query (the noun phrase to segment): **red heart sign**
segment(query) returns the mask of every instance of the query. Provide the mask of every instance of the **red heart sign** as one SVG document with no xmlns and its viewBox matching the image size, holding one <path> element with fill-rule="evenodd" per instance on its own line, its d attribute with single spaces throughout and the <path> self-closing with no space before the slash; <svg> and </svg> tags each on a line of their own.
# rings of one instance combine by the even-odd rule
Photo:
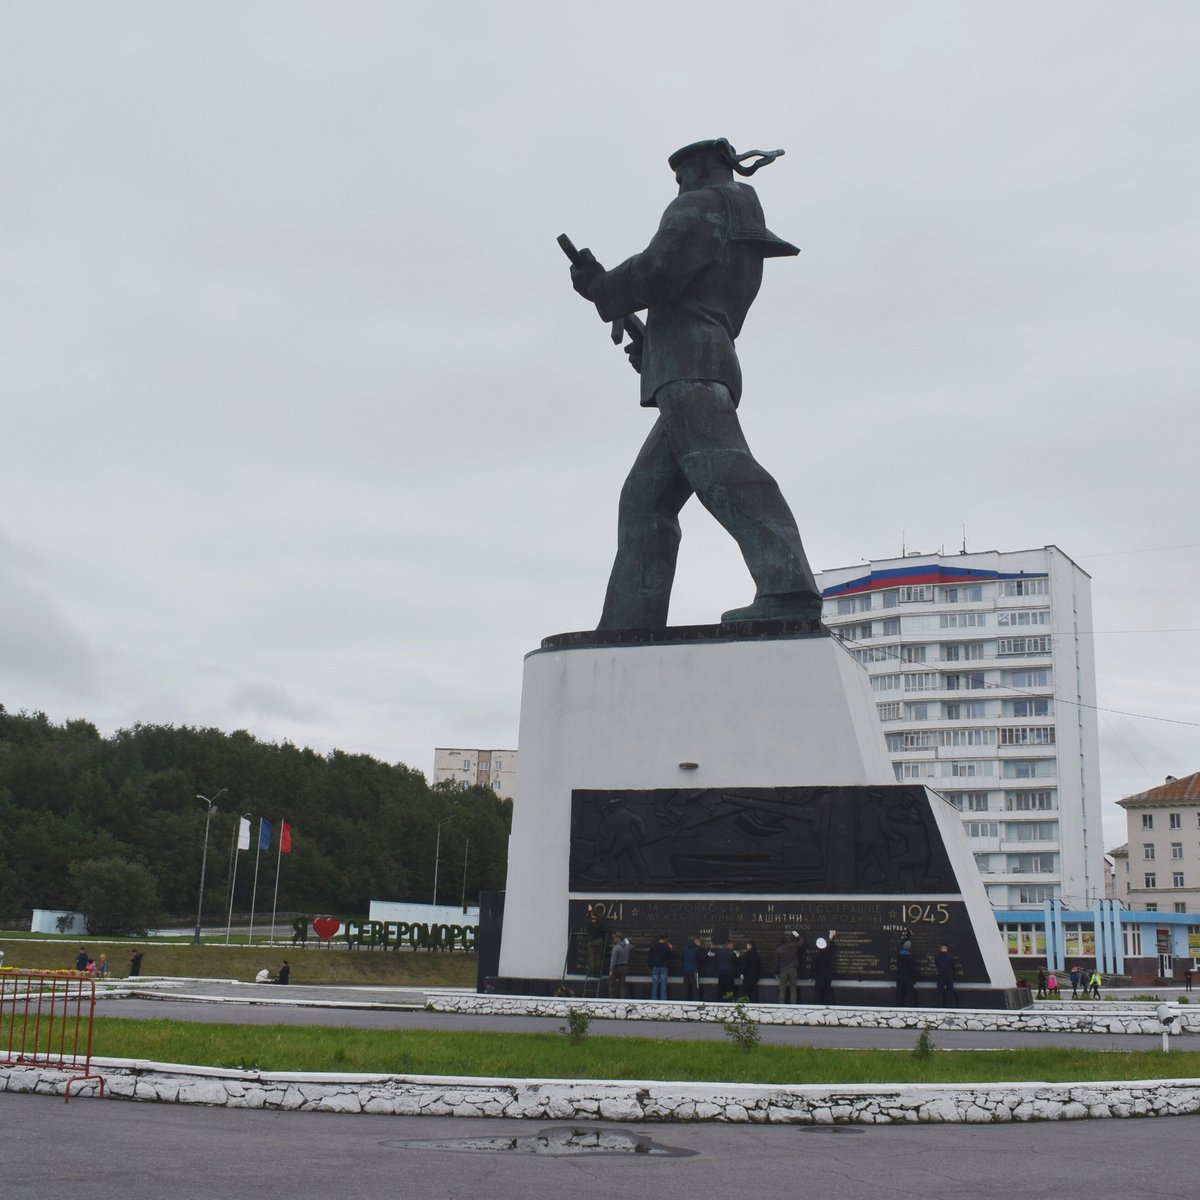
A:
<svg viewBox="0 0 1200 1200">
<path fill-rule="evenodd" d="M 312 928 L 320 940 L 328 941 L 339 931 L 341 924 L 339 919 L 327 916 L 314 918 Z"/>
</svg>

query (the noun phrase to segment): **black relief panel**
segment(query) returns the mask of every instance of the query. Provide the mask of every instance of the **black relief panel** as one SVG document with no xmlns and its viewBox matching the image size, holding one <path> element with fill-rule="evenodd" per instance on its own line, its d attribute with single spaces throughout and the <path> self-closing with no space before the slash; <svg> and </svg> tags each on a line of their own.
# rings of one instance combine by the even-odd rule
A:
<svg viewBox="0 0 1200 1200">
<path fill-rule="evenodd" d="M 924 789 L 882 785 L 878 787 L 757 787 L 708 789 L 576 790 L 572 792 L 570 867 L 570 891 L 577 895 L 697 892 L 735 894 L 960 894 Z"/>
</svg>

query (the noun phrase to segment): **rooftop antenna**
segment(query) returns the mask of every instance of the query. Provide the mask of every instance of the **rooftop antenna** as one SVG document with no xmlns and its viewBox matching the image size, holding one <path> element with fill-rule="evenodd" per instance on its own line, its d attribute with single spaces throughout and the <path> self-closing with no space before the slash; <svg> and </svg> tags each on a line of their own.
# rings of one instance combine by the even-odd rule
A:
<svg viewBox="0 0 1200 1200">
<path fill-rule="evenodd" d="M 968 553 L 965 528 L 965 522 L 962 527 L 962 545 L 960 553 L 964 555 Z"/>
</svg>

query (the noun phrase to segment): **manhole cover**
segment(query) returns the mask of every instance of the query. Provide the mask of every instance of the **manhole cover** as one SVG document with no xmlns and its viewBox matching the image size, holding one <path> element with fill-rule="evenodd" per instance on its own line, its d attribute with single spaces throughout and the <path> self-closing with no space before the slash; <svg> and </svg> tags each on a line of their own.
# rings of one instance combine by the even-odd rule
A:
<svg viewBox="0 0 1200 1200">
<path fill-rule="evenodd" d="M 698 1152 L 658 1145 L 652 1139 L 620 1130 L 590 1129 L 565 1127 L 555 1128 L 524 1136 L 473 1137 L 438 1139 L 387 1139 L 380 1144 L 390 1148 L 488 1153 L 505 1153 L 548 1156 L 618 1155 L 645 1155 L 653 1157 L 689 1157 Z"/>
</svg>

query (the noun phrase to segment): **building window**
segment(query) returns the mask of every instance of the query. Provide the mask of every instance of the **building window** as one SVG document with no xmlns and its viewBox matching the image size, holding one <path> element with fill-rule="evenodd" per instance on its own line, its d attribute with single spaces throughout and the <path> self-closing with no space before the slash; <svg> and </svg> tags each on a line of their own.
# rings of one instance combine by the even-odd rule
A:
<svg viewBox="0 0 1200 1200">
<path fill-rule="evenodd" d="M 896 779 L 913 779 L 932 778 L 935 774 L 935 763 L 931 761 L 919 761 L 917 762 L 907 762 L 895 765 Z"/>
<path fill-rule="evenodd" d="M 1000 595 L 1005 597 L 1022 596 L 1045 595 L 1049 593 L 1049 581 L 1047 577 L 1025 578 L 1005 580 L 1000 581 Z"/>
<path fill-rule="evenodd" d="M 901 658 L 904 663 L 924 663 L 926 660 L 926 646 L 922 645 L 910 645 L 901 647 Z"/>
<path fill-rule="evenodd" d="M 967 777 L 990 776 L 994 774 L 995 763 L 991 760 L 952 760 L 949 764 L 949 776 L 954 777 Z"/>
<path fill-rule="evenodd" d="M 851 652 L 856 661 L 863 665 L 895 659 L 897 655 L 897 648 L 893 646 L 878 646 L 856 649 Z"/>
<path fill-rule="evenodd" d="M 1006 822 L 1004 835 L 1006 840 L 1022 842 L 1051 841 L 1057 840 L 1058 832 L 1057 822 Z"/>
<path fill-rule="evenodd" d="M 1000 931 L 1005 942 L 1008 955 L 1015 957 L 1041 957 L 1045 955 L 1046 949 L 1044 929 L 1040 926 L 1030 925 L 1000 925 Z"/>
<path fill-rule="evenodd" d="M 1181 813 L 1169 813 L 1169 829 L 1174 830 L 1181 828 Z"/>
<path fill-rule="evenodd" d="M 1154 889 L 1157 887 L 1156 876 L 1156 872 L 1146 872 L 1144 875 L 1144 887 L 1147 889 Z"/>
<path fill-rule="evenodd" d="M 934 735 L 933 731 L 918 732 L 890 733 L 886 735 L 887 750 L 891 753 L 931 749 L 934 745 Z"/>
<path fill-rule="evenodd" d="M 1186 902 L 1175 902 L 1173 907 L 1176 913 L 1187 913 L 1187 906 Z"/>
<path fill-rule="evenodd" d="M 901 704 L 898 702 L 891 702 L 877 705 L 880 721 L 886 721 L 899 720 L 901 716 Z"/>
<path fill-rule="evenodd" d="M 872 597 L 870 593 L 837 599 L 837 615 L 847 615 L 860 612 L 870 611 L 872 607 Z"/>
<path fill-rule="evenodd" d="M 1183 860 L 1183 847 L 1182 843 L 1174 842 L 1171 845 L 1171 858 L 1175 860 Z"/>
<path fill-rule="evenodd" d="M 1005 705 L 1005 715 L 1017 718 L 1046 717 L 1050 715 L 1050 700 L 1046 697 L 1033 699 L 1008 701 Z"/>
<path fill-rule="evenodd" d="M 1055 745 L 1055 728 L 1051 726 L 1026 726 L 1000 728 L 1000 746 L 1029 745 Z"/>
<path fill-rule="evenodd" d="M 960 690 L 981 689 L 985 688 L 985 676 L 983 672 L 970 672 L 944 675 L 944 690 Z"/>
<path fill-rule="evenodd" d="M 963 823 L 969 838 L 984 839 L 994 839 L 999 837 L 999 823 L 994 821 L 968 821 Z"/>
<path fill-rule="evenodd" d="M 1184 879 L 1184 872 L 1179 871 L 1172 874 L 1172 886 L 1175 888 L 1182 888 L 1185 886 Z"/>
<path fill-rule="evenodd" d="M 986 613 L 976 612 L 961 613 L 939 614 L 939 627 L 943 629 L 966 628 L 985 628 L 988 623 Z"/>
<path fill-rule="evenodd" d="M 898 603 L 915 603 L 928 602 L 933 599 L 933 588 L 928 585 L 915 585 L 911 586 L 903 586 L 898 589 Z"/>
<path fill-rule="evenodd" d="M 969 746 L 988 746 L 996 744 L 996 731 L 992 729 L 983 729 L 968 728 L 946 730 L 940 731 L 940 745 L 946 747 Z"/>
<path fill-rule="evenodd" d="M 872 639 L 873 625 L 868 623 L 842 625 L 836 629 L 836 636 L 844 642 L 853 642 Z"/>
<path fill-rule="evenodd" d="M 1007 681 L 1009 685 L 1016 688 L 1047 687 L 1052 685 L 1052 672 L 1048 669 L 1038 669 L 1036 670 L 1015 670 L 1007 673 L 1008 677 Z"/>
<path fill-rule="evenodd" d="M 929 717 L 928 711 L 929 705 L 925 702 L 910 702 L 905 705 L 906 716 L 908 720 L 915 721 L 926 721 Z"/>
<path fill-rule="evenodd" d="M 1143 844 L 1143 858 L 1146 860 L 1155 860 L 1155 847 L 1153 843 Z"/>
<path fill-rule="evenodd" d="M 1009 855 L 1008 869 L 1010 873 L 1047 873 L 1055 871 L 1057 864 L 1057 857 L 1054 853 L 1034 854 L 1022 854 Z"/>
<path fill-rule="evenodd" d="M 943 591 L 943 601 L 947 603 L 960 603 L 981 602 L 984 597 L 982 585 L 972 585 L 945 587 Z"/>
<path fill-rule="evenodd" d="M 1140 957 L 1142 952 L 1141 925 L 1122 925 L 1123 949 L 1126 957 Z"/>
<path fill-rule="evenodd" d="M 1067 923 L 1063 926 L 1064 938 L 1064 952 L 1067 957 L 1093 957 L 1095 953 L 1095 935 L 1093 927 Z"/>
<path fill-rule="evenodd" d="M 1044 903 L 1045 901 L 1057 899 L 1057 887 L 1053 885 L 1028 885 L 1018 888 L 1018 902 L 1024 904 Z"/>
<path fill-rule="evenodd" d="M 1006 810 L 1011 811 L 1034 811 L 1051 810 L 1055 808 L 1054 793 L 1050 791 L 1019 790 L 1006 792 Z"/>
<path fill-rule="evenodd" d="M 967 805 L 968 811 L 988 811 L 990 807 L 988 793 L 967 793 L 968 798 Z"/>
<path fill-rule="evenodd" d="M 997 613 L 997 625 L 1001 627 L 1022 627 L 1048 625 L 1051 623 L 1049 609 L 1035 610 L 1004 612 Z"/>
<path fill-rule="evenodd" d="M 871 686 L 873 691 L 878 692 L 900 689 L 902 680 L 900 674 L 884 674 L 871 677 Z"/>
<path fill-rule="evenodd" d="M 1051 654 L 1051 636 L 1042 637 L 1030 637 L 998 638 L 997 643 L 997 657 L 1030 656 Z"/>
<path fill-rule="evenodd" d="M 1150 912 L 1155 912 L 1159 911 L 1157 903 L 1147 903 L 1145 906 L 1145 911 Z"/>
<path fill-rule="evenodd" d="M 1153 830 L 1153 813 L 1143 813 L 1141 819 L 1141 828 L 1144 830 Z"/>
<path fill-rule="evenodd" d="M 921 672 L 904 674 L 904 691 L 922 691 L 937 690 L 939 685 L 939 675 L 934 672 Z"/>
<path fill-rule="evenodd" d="M 1014 759 L 1004 761 L 1002 765 L 1004 778 L 1019 779 L 1047 778 L 1055 776 L 1055 761 L 1051 759 L 1029 760 L 1020 760 Z"/>
<path fill-rule="evenodd" d="M 949 702 L 944 705 L 944 717 L 948 720 L 961 720 L 978 719 L 986 717 L 986 701 L 960 701 L 958 702 Z"/>
</svg>

